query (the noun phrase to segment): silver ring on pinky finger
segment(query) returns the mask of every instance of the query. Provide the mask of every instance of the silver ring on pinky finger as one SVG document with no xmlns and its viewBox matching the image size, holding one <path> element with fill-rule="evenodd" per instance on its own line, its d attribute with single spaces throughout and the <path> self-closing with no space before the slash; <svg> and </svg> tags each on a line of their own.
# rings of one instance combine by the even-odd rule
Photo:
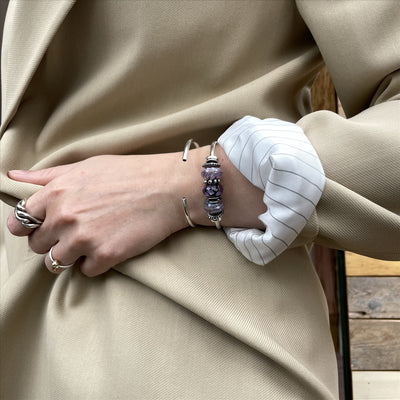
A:
<svg viewBox="0 0 400 400">
<path fill-rule="evenodd" d="M 60 261 L 53 257 L 52 253 L 54 246 L 52 246 L 48 254 L 52 264 L 51 265 L 53 272 L 58 272 L 59 269 L 66 269 L 71 267 L 75 264 L 63 265 L 62 265 Z"/>
</svg>

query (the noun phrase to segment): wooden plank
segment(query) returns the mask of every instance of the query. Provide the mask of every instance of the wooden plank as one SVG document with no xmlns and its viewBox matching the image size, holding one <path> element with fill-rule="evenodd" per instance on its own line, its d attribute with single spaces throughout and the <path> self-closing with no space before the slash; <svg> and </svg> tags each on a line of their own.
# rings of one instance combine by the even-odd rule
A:
<svg viewBox="0 0 400 400">
<path fill-rule="evenodd" d="M 311 95 L 312 105 L 313 111 L 324 110 L 329 110 L 335 112 L 337 109 L 336 94 L 334 86 L 327 69 L 325 65 L 319 73 L 311 88 Z"/>
<path fill-rule="evenodd" d="M 347 277 L 348 302 L 349 318 L 359 318 L 400 319 L 400 277 Z"/>
<path fill-rule="evenodd" d="M 400 400 L 400 371 L 384 371 L 386 372 L 378 371 L 356 371 L 352 373 L 353 387 L 353 400 Z"/>
<path fill-rule="evenodd" d="M 355 254 L 350 252 L 345 252 L 346 274 L 348 276 L 400 276 L 400 261 L 387 261 L 375 259 Z"/>
<path fill-rule="evenodd" d="M 400 370 L 400 320 L 374 320 L 352 319 L 349 322 L 351 353 L 351 364 L 352 370 Z"/>
</svg>

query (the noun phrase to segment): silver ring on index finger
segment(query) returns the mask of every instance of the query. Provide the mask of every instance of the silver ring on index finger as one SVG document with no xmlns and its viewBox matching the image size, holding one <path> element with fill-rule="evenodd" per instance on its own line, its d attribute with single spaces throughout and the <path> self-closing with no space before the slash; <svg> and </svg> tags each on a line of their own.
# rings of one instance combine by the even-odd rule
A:
<svg viewBox="0 0 400 400">
<path fill-rule="evenodd" d="M 44 221 L 34 217 L 26 211 L 25 207 L 26 201 L 25 199 L 21 199 L 17 204 L 14 210 L 14 214 L 16 219 L 25 227 L 31 229 L 35 229 L 39 227 L 43 222 Z"/>
</svg>

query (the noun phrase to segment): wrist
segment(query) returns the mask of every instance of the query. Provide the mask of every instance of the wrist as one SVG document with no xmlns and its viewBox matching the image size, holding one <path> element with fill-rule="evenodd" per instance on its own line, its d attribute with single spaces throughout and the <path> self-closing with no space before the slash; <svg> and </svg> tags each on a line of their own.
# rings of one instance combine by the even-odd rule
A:
<svg viewBox="0 0 400 400">
<path fill-rule="evenodd" d="M 215 149 L 215 154 L 218 158 L 223 174 L 221 180 L 221 184 L 224 188 L 224 192 L 222 196 L 224 205 L 224 213 L 222 217 L 221 225 L 242 228 L 254 228 L 265 229 L 264 225 L 257 217 L 266 211 L 266 207 L 263 201 L 263 191 L 252 184 L 232 163 L 225 153 L 222 147 L 217 145 Z M 206 198 L 203 192 L 204 183 L 201 174 L 206 157 L 210 155 L 210 145 L 190 150 L 186 162 L 182 162 L 182 153 L 176 153 L 179 165 L 177 177 L 178 190 L 174 191 L 173 195 L 184 227 L 188 227 L 189 223 L 186 220 L 182 201 L 182 197 L 187 198 L 187 203 L 188 213 L 192 222 L 197 225 L 210 226 L 215 226 L 213 222 L 208 218 L 207 213 L 204 209 L 204 205 Z"/>
<path fill-rule="evenodd" d="M 209 152 L 209 146 L 205 146 L 196 149 L 190 150 L 186 162 L 182 162 L 182 154 L 180 154 L 181 170 L 181 183 L 183 184 L 181 189 L 183 194 L 179 199 L 182 212 L 184 214 L 182 201 L 182 197 L 185 197 L 187 201 L 187 210 L 191 220 L 196 225 L 203 225 L 210 226 L 214 224 L 210 221 L 204 208 L 204 202 L 205 198 L 202 191 L 203 187 L 203 179 L 201 176 L 202 167 Z M 186 220 L 186 226 L 190 225 Z"/>
</svg>

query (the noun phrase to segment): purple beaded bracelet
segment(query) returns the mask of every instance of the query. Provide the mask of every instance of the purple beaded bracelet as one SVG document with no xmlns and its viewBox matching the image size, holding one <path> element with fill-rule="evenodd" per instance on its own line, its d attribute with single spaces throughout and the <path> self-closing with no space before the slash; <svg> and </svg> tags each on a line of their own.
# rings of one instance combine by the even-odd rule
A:
<svg viewBox="0 0 400 400">
<path fill-rule="evenodd" d="M 218 162 L 218 157 L 215 156 L 215 147 L 218 143 L 215 141 L 211 144 L 210 155 L 206 157 L 206 162 L 203 166 L 203 169 L 201 175 L 204 179 L 204 184 L 203 193 L 206 197 L 206 200 L 204 204 L 204 208 L 210 220 L 215 223 L 217 229 L 221 229 L 221 221 L 224 210 L 224 206 L 221 195 L 223 191 L 223 187 L 220 183 L 220 179 L 222 176 L 222 171 Z"/>
</svg>

